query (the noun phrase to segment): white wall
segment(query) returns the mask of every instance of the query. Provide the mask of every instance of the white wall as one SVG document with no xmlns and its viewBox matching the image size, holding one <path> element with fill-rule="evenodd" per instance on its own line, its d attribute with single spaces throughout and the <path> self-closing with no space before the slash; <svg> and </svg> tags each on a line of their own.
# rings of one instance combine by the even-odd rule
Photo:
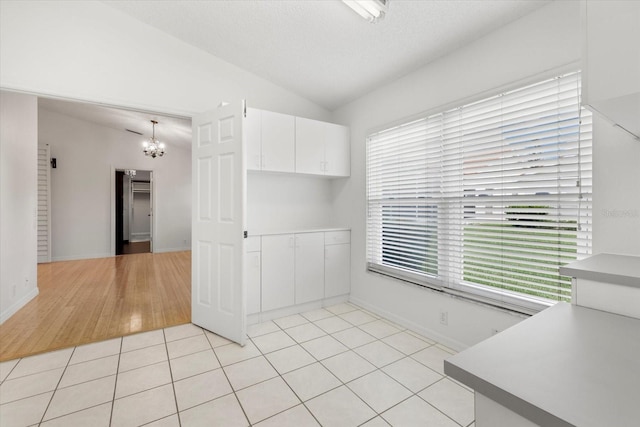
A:
<svg viewBox="0 0 640 427">
<path fill-rule="evenodd" d="M 220 102 L 244 99 L 253 107 L 325 120 L 329 113 L 315 104 L 240 68 L 236 67 L 133 18 L 98 1 L 1 1 L 0 6 L 0 87 L 37 93 L 188 116 L 215 108 Z"/>
<path fill-rule="evenodd" d="M 51 156 L 57 158 L 57 168 L 51 170 L 52 212 L 52 261 L 112 256 L 112 212 L 114 183 L 113 176 L 115 169 L 153 170 L 155 215 L 154 252 L 190 249 L 191 236 L 191 151 L 167 144 L 167 153 L 164 157 L 154 159 L 144 156 L 141 149 L 141 137 L 130 133 L 109 128 L 43 109 L 40 109 L 38 120 L 40 144 L 49 143 L 51 150 Z"/>
<path fill-rule="evenodd" d="M 334 201 L 336 197 L 333 187 L 335 181 L 347 181 L 343 179 L 329 179 L 320 177 L 298 176 L 249 172 L 247 184 L 247 222 L 249 234 L 255 234 L 299 231 L 307 229 L 314 229 L 344 227 L 348 226 L 348 221 L 340 222 L 334 208 Z"/>
<path fill-rule="evenodd" d="M 37 283 L 37 192 L 32 190 L 37 186 L 37 146 L 38 142 L 37 125 L 37 98 L 33 96 L 0 92 L 0 324 L 38 294 Z"/>
<path fill-rule="evenodd" d="M 593 155 L 593 253 L 613 253 L 640 256 L 640 141 L 635 140 L 626 133 L 594 114 Z"/>
<path fill-rule="evenodd" d="M 349 216 L 352 227 L 352 288 L 351 299 L 406 326 L 431 336 L 455 348 L 464 348 L 489 337 L 492 329 L 502 330 L 518 322 L 522 317 L 496 309 L 458 299 L 378 275 L 366 271 L 366 222 L 365 137 L 372 131 L 423 112 L 433 112 L 474 100 L 503 89 L 552 75 L 558 71 L 580 60 L 580 23 L 578 2 L 555 2 L 436 61 L 337 110 L 333 117 L 334 121 L 351 125 L 352 163 L 352 175 L 349 185 L 336 189 L 343 217 Z M 448 311 L 448 327 L 439 323 L 439 310 Z"/>
</svg>

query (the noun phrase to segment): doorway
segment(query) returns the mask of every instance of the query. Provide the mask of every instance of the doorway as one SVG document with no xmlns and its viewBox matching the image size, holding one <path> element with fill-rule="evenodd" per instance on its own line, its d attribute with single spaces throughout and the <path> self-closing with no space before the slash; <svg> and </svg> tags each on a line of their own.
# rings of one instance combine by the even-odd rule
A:
<svg viewBox="0 0 640 427">
<path fill-rule="evenodd" d="M 115 209 L 116 213 L 115 236 L 115 255 L 120 255 L 153 252 L 153 205 L 152 170 L 115 169 Z"/>
</svg>

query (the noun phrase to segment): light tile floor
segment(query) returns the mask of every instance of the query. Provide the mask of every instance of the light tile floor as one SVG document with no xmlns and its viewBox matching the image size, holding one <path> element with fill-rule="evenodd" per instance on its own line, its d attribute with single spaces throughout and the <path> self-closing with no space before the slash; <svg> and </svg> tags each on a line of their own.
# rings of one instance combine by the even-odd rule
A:
<svg viewBox="0 0 640 427">
<path fill-rule="evenodd" d="M 0 426 L 5 427 L 32 426 L 226 426 L 294 427 L 317 426 L 418 426 L 461 427 L 473 426 L 474 416 L 473 392 L 443 374 L 443 362 L 453 351 L 351 304 L 345 303 L 252 326 L 248 329 L 249 341 L 244 348 L 191 324 L 153 331 L 0 363 Z"/>
</svg>

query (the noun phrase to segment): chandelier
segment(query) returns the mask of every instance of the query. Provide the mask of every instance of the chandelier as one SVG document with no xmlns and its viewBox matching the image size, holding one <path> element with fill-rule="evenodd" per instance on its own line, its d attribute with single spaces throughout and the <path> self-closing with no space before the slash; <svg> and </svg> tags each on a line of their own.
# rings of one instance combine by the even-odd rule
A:
<svg viewBox="0 0 640 427">
<path fill-rule="evenodd" d="M 155 137 L 155 126 L 158 122 L 154 120 L 151 120 L 153 128 L 153 133 L 151 138 L 147 141 L 143 142 L 143 151 L 145 155 L 153 158 L 158 157 L 162 157 L 165 153 L 165 147 L 164 143 L 159 142 Z"/>
</svg>

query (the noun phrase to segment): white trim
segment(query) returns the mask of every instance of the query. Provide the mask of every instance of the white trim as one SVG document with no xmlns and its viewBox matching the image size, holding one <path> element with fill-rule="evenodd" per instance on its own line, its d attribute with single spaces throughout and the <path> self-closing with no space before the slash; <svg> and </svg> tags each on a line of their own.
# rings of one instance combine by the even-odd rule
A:
<svg viewBox="0 0 640 427">
<path fill-rule="evenodd" d="M 395 323 L 445 346 L 457 351 L 461 351 L 467 348 L 468 346 L 460 341 L 455 340 L 432 329 L 427 328 L 395 313 L 384 310 L 361 299 L 350 296 L 349 301 L 356 305 Z"/>
<path fill-rule="evenodd" d="M 100 254 L 88 254 L 76 255 L 72 255 L 57 257 L 52 257 L 52 262 L 64 261 L 68 261 L 88 259 L 105 258 L 110 258 L 115 255 L 108 253 L 102 253 Z"/>
<path fill-rule="evenodd" d="M 0 315 L 0 325 L 6 321 L 29 302 L 39 294 L 39 289 L 36 287 L 31 291 L 13 304 L 9 307 L 2 313 Z"/>
<path fill-rule="evenodd" d="M 186 246 L 182 247 L 166 248 L 159 249 L 155 249 L 154 253 L 161 253 L 176 252 L 189 251 L 192 249 L 191 246 Z"/>
</svg>

